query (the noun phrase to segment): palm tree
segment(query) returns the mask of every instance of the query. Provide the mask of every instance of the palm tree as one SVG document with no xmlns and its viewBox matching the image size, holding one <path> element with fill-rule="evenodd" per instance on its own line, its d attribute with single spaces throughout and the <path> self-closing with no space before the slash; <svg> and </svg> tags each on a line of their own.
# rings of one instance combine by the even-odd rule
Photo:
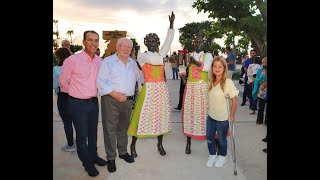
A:
<svg viewBox="0 0 320 180">
<path fill-rule="evenodd" d="M 55 31 L 53 31 L 53 35 L 57 37 L 54 39 L 53 40 L 53 45 L 54 49 L 57 49 L 59 45 L 60 35 L 59 37 L 58 23 L 59 23 L 58 20 L 53 19 L 53 23 L 54 25 Z"/>
<path fill-rule="evenodd" d="M 73 30 L 69 30 L 68 32 L 67 30 L 67 34 L 70 36 L 70 40 L 71 44 L 73 43 L 72 38 L 72 34 L 74 34 L 74 31 Z"/>
</svg>

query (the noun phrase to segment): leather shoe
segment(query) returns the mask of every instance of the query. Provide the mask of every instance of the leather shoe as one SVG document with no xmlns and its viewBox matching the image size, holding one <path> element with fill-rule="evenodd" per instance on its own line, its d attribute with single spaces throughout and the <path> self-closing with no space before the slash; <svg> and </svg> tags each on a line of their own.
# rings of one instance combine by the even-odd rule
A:
<svg viewBox="0 0 320 180">
<path fill-rule="evenodd" d="M 160 153 L 160 155 L 165 156 L 166 154 L 166 153 L 162 145 L 163 144 L 157 144 L 158 150 Z"/>
<path fill-rule="evenodd" d="M 241 106 L 243 106 L 247 103 L 243 102 L 242 101 Z"/>
<path fill-rule="evenodd" d="M 267 148 L 266 148 L 262 150 L 264 151 L 263 152 L 267 153 Z"/>
<path fill-rule="evenodd" d="M 267 143 L 267 138 L 263 138 L 265 139 L 262 139 L 262 141 Z"/>
<path fill-rule="evenodd" d="M 185 152 L 186 154 L 190 154 L 191 152 L 191 143 L 187 143 Z"/>
<path fill-rule="evenodd" d="M 115 160 L 108 160 L 108 164 L 107 168 L 110 173 L 117 171 L 116 170 Z"/>
<path fill-rule="evenodd" d="M 133 163 L 134 161 L 134 159 L 127 153 L 126 153 L 122 155 L 119 155 L 119 158 L 123 159 L 127 162 L 129 163 Z"/>
<path fill-rule="evenodd" d="M 98 175 L 99 173 L 97 169 L 96 169 L 94 165 L 90 165 L 87 167 L 85 167 L 85 171 L 87 172 L 89 176 L 94 177 Z"/>
<path fill-rule="evenodd" d="M 104 166 L 107 165 L 108 162 L 105 160 L 99 157 L 98 157 L 92 162 L 100 166 Z"/>
<path fill-rule="evenodd" d="M 135 146 L 134 145 L 130 145 L 131 156 L 134 158 L 138 157 L 137 156 L 136 149 L 135 151 Z"/>
</svg>

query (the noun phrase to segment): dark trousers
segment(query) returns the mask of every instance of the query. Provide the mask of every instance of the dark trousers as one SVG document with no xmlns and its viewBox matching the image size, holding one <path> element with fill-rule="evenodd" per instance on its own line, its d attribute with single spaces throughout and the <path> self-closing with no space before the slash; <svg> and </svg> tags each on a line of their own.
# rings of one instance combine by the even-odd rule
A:
<svg viewBox="0 0 320 180">
<path fill-rule="evenodd" d="M 182 79 L 181 77 L 180 84 L 179 97 L 179 101 L 178 108 L 181 109 L 182 108 L 183 96 L 186 83 L 184 84 Z"/>
<path fill-rule="evenodd" d="M 254 100 L 252 96 L 252 93 L 254 84 L 253 82 L 249 84 L 247 90 L 247 95 L 249 99 L 250 103 L 249 107 L 250 107 L 251 110 L 256 110 L 257 108 L 257 99 Z"/>
<path fill-rule="evenodd" d="M 117 148 L 120 155 L 127 153 L 128 137 L 127 130 L 128 132 L 129 123 L 132 111 L 132 100 L 128 100 L 121 102 L 112 97 L 108 95 L 101 96 L 101 104 L 102 120 L 104 139 L 105 149 L 107 156 L 107 160 L 115 160 L 117 154 L 116 152 Z"/>
<path fill-rule="evenodd" d="M 259 100 L 258 104 L 259 108 L 258 109 L 257 122 L 262 123 L 263 123 L 264 115 L 266 101 L 263 99 L 258 97 L 258 102 Z"/>
<path fill-rule="evenodd" d="M 80 160 L 81 160 L 84 167 L 89 167 L 87 166 L 92 165 L 92 161 L 98 157 L 97 150 L 97 141 L 98 119 L 99 112 L 98 99 L 93 97 L 90 101 L 88 100 L 83 100 L 75 99 L 69 96 L 69 106 L 73 123 L 75 128 L 76 134 L 76 141 L 77 153 Z M 88 139 L 88 145 L 87 142 L 87 137 Z"/>
<path fill-rule="evenodd" d="M 69 96 L 68 94 L 63 92 L 59 92 L 58 95 L 57 100 L 57 104 L 58 110 L 62 120 L 64 127 L 64 129 L 68 145 L 71 146 L 74 144 L 73 131 L 72 120 L 70 116 L 70 112 L 68 108 L 68 102 Z"/>
<path fill-rule="evenodd" d="M 248 95 L 247 91 L 248 93 L 248 90 L 249 86 L 248 88 L 249 85 L 247 83 L 247 78 L 245 75 L 244 88 L 242 100 L 242 103 L 246 103 L 246 99 Z"/>
</svg>

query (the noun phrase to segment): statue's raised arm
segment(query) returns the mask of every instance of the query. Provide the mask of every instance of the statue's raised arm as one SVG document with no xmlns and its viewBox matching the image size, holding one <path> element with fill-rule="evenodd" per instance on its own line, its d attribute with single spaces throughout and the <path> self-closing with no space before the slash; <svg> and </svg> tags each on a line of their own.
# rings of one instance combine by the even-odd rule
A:
<svg viewBox="0 0 320 180">
<path fill-rule="evenodd" d="M 175 19 L 175 15 L 172 10 L 171 17 L 169 14 L 168 17 L 169 15 L 170 27 L 168 28 L 173 29 L 173 24 Z"/>
</svg>

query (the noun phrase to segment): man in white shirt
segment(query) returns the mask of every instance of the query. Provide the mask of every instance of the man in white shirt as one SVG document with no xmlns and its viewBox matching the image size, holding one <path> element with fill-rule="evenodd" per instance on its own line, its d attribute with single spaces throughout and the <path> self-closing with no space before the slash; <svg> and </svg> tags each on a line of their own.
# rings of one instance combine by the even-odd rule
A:
<svg viewBox="0 0 320 180">
<path fill-rule="evenodd" d="M 97 85 L 99 94 L 101 98 L 102 123 L 103 127 L 105 149 L 108 161 L 108 172 L 115 172 L 116 170 L 115 160 L 117 155 L 116 149 L 118 148 L 119 157 L 129 163 L 134 162 L 134 159 L 129 155 L 127 151 L 128 137 L 127 132 L 132 111 L 133 98 L 136 81 L 143 83 L 143 76 L 137 65 L 136 61 L 129 57 L 130 56 L 133 45 L 132 41 L 127 38 L 120 38 L 118 41 L 116 46 L 117 52 L 113 55 L 106 57 L 102 62 L 97 75 Z"/>
</svg>

